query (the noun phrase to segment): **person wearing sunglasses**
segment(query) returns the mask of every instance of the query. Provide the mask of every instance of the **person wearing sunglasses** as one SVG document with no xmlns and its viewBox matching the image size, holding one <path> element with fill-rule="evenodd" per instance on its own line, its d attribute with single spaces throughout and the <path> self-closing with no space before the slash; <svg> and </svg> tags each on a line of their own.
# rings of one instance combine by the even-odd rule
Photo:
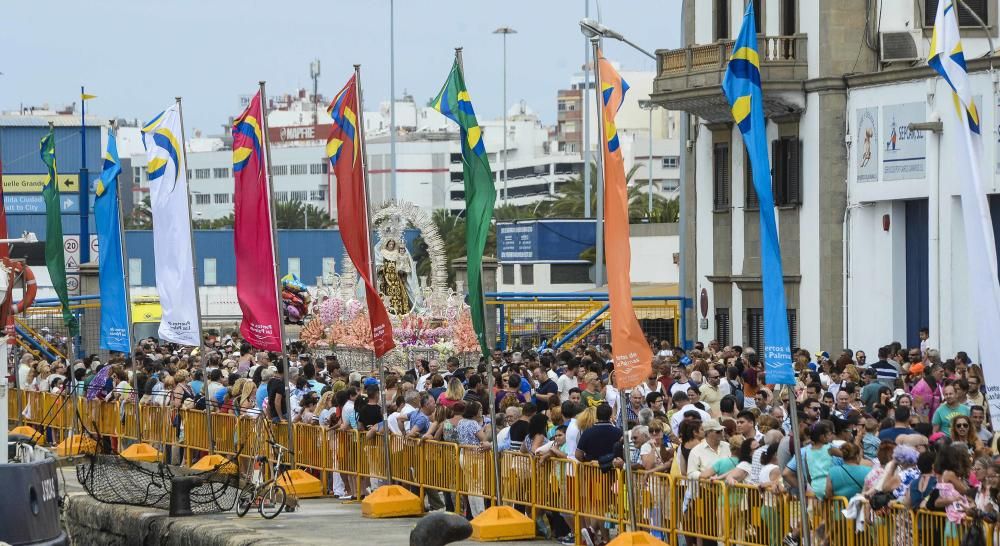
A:
<svg viewBox="0 0 1000 546">
<path fill-rule="evenodd" d="M 980 453 L 983 449 L 983 445 L 975 433 L 972 424 L 971 418 L 965 415 L 957 415 L 951 419 L 950 436 L 953 442 L 961 442 L 965 444 L 969 447 L 970 453 Z"/>
</svg>

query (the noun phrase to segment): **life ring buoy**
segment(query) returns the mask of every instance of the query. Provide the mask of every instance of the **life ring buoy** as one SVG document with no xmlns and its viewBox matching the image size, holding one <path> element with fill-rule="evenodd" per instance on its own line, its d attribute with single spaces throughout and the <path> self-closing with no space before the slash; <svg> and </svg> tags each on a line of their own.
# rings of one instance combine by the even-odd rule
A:
<svg viewBox="0 0 1000 546">
<path fill-rule="evenodd" d="M 31 268 L 21 261 L 15 261 L 8 258 L 0 259 L 4 267 L 8 269 L 8 285 L 12 286 L 18 275 L 23 275 L 24 281 L 24 293 L 21 301 L 15 303 L 11 302 L 11 312 L 15 314 L 22 313 L 33 304 L 36 297 L 37 289 L 37 285 L 35 277 Z"/>
</svg>

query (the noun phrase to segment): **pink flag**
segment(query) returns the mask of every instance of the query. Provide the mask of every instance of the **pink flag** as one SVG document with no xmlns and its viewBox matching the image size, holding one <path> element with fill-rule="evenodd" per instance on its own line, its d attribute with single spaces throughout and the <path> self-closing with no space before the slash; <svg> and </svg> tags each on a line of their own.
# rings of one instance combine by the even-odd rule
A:
<svg viewBox="0 0 1000 546">
<path fill-rule="evenodd" d="M 238 299 L 243 315 L 240 331 L 249 344 L 258 349 L 281 352 L 283 348 L 274 264 L 274 248 L 270 218 L 270 203 L 263 151 L 262 124 L 263 116 L 259 91 L 233 126 L 233 159 L 235 215 L 234 224 L 234 246 L 236 262 L 236 286 Z"/>
</svg>

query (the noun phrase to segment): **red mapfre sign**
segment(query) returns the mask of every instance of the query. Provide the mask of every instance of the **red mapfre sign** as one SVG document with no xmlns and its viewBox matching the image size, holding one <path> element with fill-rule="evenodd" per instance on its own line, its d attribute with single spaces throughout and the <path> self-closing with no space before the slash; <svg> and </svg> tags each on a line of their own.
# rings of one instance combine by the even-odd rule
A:
<svg viewBox="0 0 1000 546">
<path fill-rule="evenodd" d="M 308 125 L 304 126 L 268 127 L 268 137 L 271 142 L 282 142 L 305 141 L 321 140 L 325 141 L 328 137 L 331 125 Z"/>
</svg>

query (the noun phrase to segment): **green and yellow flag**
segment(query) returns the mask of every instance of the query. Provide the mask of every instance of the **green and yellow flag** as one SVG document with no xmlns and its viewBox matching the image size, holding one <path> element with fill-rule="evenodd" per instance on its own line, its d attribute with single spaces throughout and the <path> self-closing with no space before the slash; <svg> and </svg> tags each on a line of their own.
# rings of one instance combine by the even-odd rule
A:
<svg viewBox="0 0 1000 546">
<path fill-rule="evenodd" d="M 71 337 L 79 335 L 79 325 L 69 308 L 68 294 L 63 247 L 63 234 L 61 222 L 61 213 L 58 187 L 56 183 L 57 175 L 54 134 L 51 128 L 46 136 L 42 138 L 40 145 L 41 158 L 47 167 L 47 179 L 43 187 L 42 193 L 46 208 L 45 260 L 51 281 L 61 303 L 63 319 Z"/>
<path fill-rule="evenodd" d="M 459 125 L 461 138 L 466 209 L 466 236 L 468 259 L 469 300 L 474 328 L 484 355 L 489 356 L 491 350 L 485 329 L 484 291 L 482 285 L 482 259 L 493 214 L 496 195 L 493 175 L 488 160 L 482 137 L 482 131 L 478 124 L 465 83 L 461 67 L 457 58 L 443 88 L 433 102 L 433 108 Z M 490 333 L 491 339 L 496 333 Z"/>
</svg>

